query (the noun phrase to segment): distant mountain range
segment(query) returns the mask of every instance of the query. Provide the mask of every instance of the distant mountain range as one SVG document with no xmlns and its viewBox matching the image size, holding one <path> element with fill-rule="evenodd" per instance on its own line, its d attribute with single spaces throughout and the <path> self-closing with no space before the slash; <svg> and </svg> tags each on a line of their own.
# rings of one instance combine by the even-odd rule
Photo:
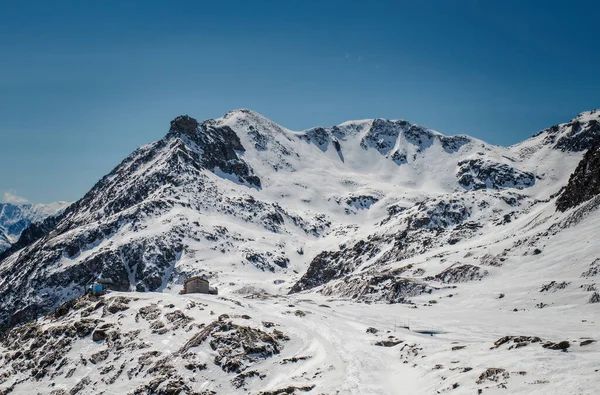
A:
<svg viewBox="0 0 600 395">
<path fill-rule="evenodd" d="M 71 203 L 65 202 L 56 202 L 48 204 L 24 204 L 0 203 L 0 253 L 7 249 L 18 240 L 22 232 L 33 223 L 43 222 L 47 217 L 60 214 Z"/>
</svg>

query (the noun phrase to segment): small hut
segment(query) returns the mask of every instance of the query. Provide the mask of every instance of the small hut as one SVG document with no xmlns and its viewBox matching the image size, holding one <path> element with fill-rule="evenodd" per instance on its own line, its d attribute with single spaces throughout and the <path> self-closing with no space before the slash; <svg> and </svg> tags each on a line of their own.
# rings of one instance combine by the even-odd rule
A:
<svg viewBox="0 0 600 395">
<path fill-rule="evenodd" d="M 100 296 L 105 294 L 106 292 L 104 287 L 101 283 L 97 282 L 94 282 L 93 284 L 88 287 L 88 292 L 95 296 Z"/>
<path fill-rule="evenodd" d="M 201 293 L 208 294 L 210 291 L 209 283 L 207 279 L 203 277 L 199 276 L 195 276 L 187 279 L 184 282 L 184 288 L 181 293 L 183 294 L 196 293 Z"/>
</svg>

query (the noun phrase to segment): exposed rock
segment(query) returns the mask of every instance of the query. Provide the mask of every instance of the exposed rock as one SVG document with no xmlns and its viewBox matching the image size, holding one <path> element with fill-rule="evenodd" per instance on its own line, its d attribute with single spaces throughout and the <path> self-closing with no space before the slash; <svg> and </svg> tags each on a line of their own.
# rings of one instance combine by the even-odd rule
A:
<svg viewBox="0 0 600 395">
<path fill-rule="evenodd" d="M 489 368 L 481 374 L 476 382 L 479 384 L 481 384 L 487 381 L 498 382 L 502 380 L 507 380 L 510 376 L 509 372 L 502 368 Z"/>
<path fill-rule="evenodd" d="M 307 392 L 312 391 L 315 387 L 315 385 L 309 385 L 307 386 L 288 386 L 288 387 L 275 390 L 267 391 L 262 391 L 257 394 L 262 395 L 285 395 L 294 394 L 298 392 L 298 391 L 303 392 Z"/>
<path fill-rule="evenodd" d="M 401 340 L 393 339 L 395 340 L 389 339 L 391 340 L 383 340 L 375 343 L 376 346 L 389 347 L 393 347 L 399 344 L 403 343 L 403 341 Z"/>
<path fill-rule="evenodd" d="M 595 260 L 590 264 L 589 269 L 582 273 L 581 277 L 588 278 L 599 276 L 600 276 L 600 258 Z"/>
<path fill-rule="evenodd" d="M 464 188 L 468 190 L 514 188 L 521 189 L 533 186 L 535 183 L 535 175 L 531 173 L 518 170 L 506 164 L 492 162 L 479 158 L 464 160 L 458 163 L 459 168 L 457 173 L 458 183 Z"/>
<path fill-rule="evenodd" d="M 543 344 L 543 347 L 552 350 L 560 350 L 564 352 L 566 352 L 569 347 L 570 349 L 570 343 L 567 341 L 562 341 L 557 343 L 549 342 Z"/>
<path fill-rule="evenodd" d="M 106 339 L 107 338 L 107 334 L 106 331 L 99 329 L 97 329 L 93 331 L 92 336 L 92 340 L 95 341 L 102 341 Z"/>
<path fill-rule="evenodd" d="M 455 264 L 446 269 L 440 273 L 434 276 L 433 278 L 439 281 L 446 283 L 457 283 L 478 280 L 480 280 L 489 274 L 489 272 L 477 266 L 472 265 L 468 264 Z"/>
<path fill-rule="evenodd" d="M 600 144 L 600 125 L 597 119 L 593 119 L 585 120 L 586 117 L 596 114 L 598 110 L 594 110 L 589 112 L 584 112 L 574 119 L 567 123 L 559 125 L 555 125 L 536 134 L 534 137 L 541 135 L 544 136 L 544 143 L 551 146 L 555 149 L 568 152 L 579 152 Z"/>
<path fill-rule="evenodd" d="M 514 343 L 508 349 L 519 348 L 525 346 L 531 343 L 541 343 L 542 339 L 536 336 L 505 336 L 501 338 L 494 342 L 494 346 L 490 349 L 496 349 L 503 345 L 507 344 L 511 342 Z"/>
<path fill-rule="evenodd" d="M 557 210 L 563 212 L 580 204 L 600 194 L 600 145 L 588 150 L 575 170 L 572 174 L 566 187 L 563 192 L 556 201 Z M 598 131 L 600 131 L 600 127 L 597 125 Z"/>
<path fill-rule="evenodd" d="M 542 287 L 539 292 L 555 292 L 558 290 L 564 289 L 571 283 L 564 281 L 559 283 L 555 281 L 552 281 L 552 282 L 542 285 Z"/>
</svg>

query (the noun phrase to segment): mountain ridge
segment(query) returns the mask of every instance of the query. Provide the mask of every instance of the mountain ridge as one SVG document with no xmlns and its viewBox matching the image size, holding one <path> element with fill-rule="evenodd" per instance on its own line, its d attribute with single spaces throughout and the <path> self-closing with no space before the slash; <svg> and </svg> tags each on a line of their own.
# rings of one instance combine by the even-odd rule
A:
<svg viewBox="0 0 600 395">
<path fill-rule="evenodd" d="M 559 393 L 569 386 L 584 394 L 593 394 L 598 386 L 597 309 L 599 305 L 600 247 L 590 239 L 600 223 L 600 198 L 595 184 L 582 191 L 580 186 L 597 176 L 597 152 L 591 146 L 597 139 L 598 112 L 584 113 L 570 121 L 547 129 L 512 147 L 493 146 L 467 136 L 446 136 L 404 121 L 371 120 L 293 132 L 250 110 L 236 110 L 218 119 L 199 122 L 185 115 L 173 120 L 165 137 L 134 151 L 61 215 L 26 229 L 14 249 L 0 256 L 0 360 L 0 392 L 101 393 L 252 393 L 275 394 L 297 392 L 386 394 L 397 392 L 399 374 L 406 391 L 419 394 L 510 390 L 514 394 Z M 220 295 L 179 295 L 184 279 L 203 274 Z M 111 292 L 99 298 L 83 293 L 92 280 L 101 282 Z"/>
<path fill-rule="evenodd" d="M 580 158 L 577 150 L 597 135 L 597 111 L 583 113 L 569 122 L 545 130 L 522 143 L 511 147 L 492 146 L 471 137 L 449 136 L 400 120 L 349 121 L 330 128 L 318 127 L 295 133 L 249 109 L 231 111 L 221 118 L 199 122 L 188 116 L 176 117 L 164 138 L 139 148 L 102 179 L 81 199 L 70 206 L 43 237 L 34 238 L 18 252 L 6 257 L 0 265 L 4 279 L 0 287 L 0 297 L 15 300 L 15 293 L 33 300 L 29 317 L 48 309 L 81 292 L 81 285 L 99 277 L 118 290 L 155 290 L 171 287 L 185 275 L 202 269 L 191 262 L 175 269 L 188 250 L 203 251 L 207 247 L 198 238 L 195 228 L 213 236 L 224 231 L 215 222 L 208 231 L 201 223 L 212 216 L 246 232 L 248 224 L 272 235 L 301 235 L 309 240 L 300 242 L 282 242 L 286 247 L 256 243 L 250 233 L 244 238 L 238 231 L 222 236 L 227 246 L 220 249 L 234 251 L 235 259 L 272 272 L 289 271 L 288 261 L 293 258 L 295 271 L 303 271 L 308 257 L 296 254 L 312 239 L 322 240 L 333 232 L 358 235 L 356 225 L 373 230 L 370 235 L 386 245 L 393 245 L 401 228 L 405 247 L 384 248 L 374 266 L 381 266 L 426 250 L 411 246 L 423 238 L 430 243 L 455 243 L 478 232 L 462 226 L 474 217 L 482 224 L 500 214 L 475 208 L 479 196 L 470 190 L 483 192 L 485 204 L 510 210 L 514 206 L 529 206 L 537 199 L 546 199 L 567 181 L 571 169 L 550 168 L 541 173 L 538 168 L 541 162 L 568 163 L 574 168 Z M 57 287 L 53 297 L 42 300 L 28 289 L 33 281 L 47 288 Z M 336 187 L 327 187 L 315 194 L 306 181 L 332 185 L 342 182 L 344 193 L 339 196 Z M 30 267 L 29 276 L 11 284 L 15 266 Z M 147 233 L 151 218 L 166 221 L 165 229 Z M 378 224 L 387 218 L 387 235 L 381 235 Z M 40 275 L 55 266 L 55 276 Z M 80 284 L 66 285 L 65 280 L 77 278 Z M 445 229 L 453 230 L 444 239 L 438 233 Z M 388 214 L 391 206 L 402 209 L 396 214 Z M 399 200 L 392 195 L 401 189 L 404 197 Z M 360 258 L 355 264 L 356 268 L 369 263 Z M 579 122 L 577 133 L 573 132 L 574 122 Z"/>
</svg>

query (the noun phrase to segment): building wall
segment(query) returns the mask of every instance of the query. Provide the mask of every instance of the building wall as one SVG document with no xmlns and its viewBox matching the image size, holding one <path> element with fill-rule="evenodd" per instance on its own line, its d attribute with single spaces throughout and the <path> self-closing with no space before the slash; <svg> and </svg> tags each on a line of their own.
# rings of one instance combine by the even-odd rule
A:
<svg viewBox="0 0 600 395">
<path fill-rule="evenodd" d="M 192 280 L 185 283 L 185 293 L 209 293 L 209 285 L 207 282 L 200 280 Z"/>
</svg>

